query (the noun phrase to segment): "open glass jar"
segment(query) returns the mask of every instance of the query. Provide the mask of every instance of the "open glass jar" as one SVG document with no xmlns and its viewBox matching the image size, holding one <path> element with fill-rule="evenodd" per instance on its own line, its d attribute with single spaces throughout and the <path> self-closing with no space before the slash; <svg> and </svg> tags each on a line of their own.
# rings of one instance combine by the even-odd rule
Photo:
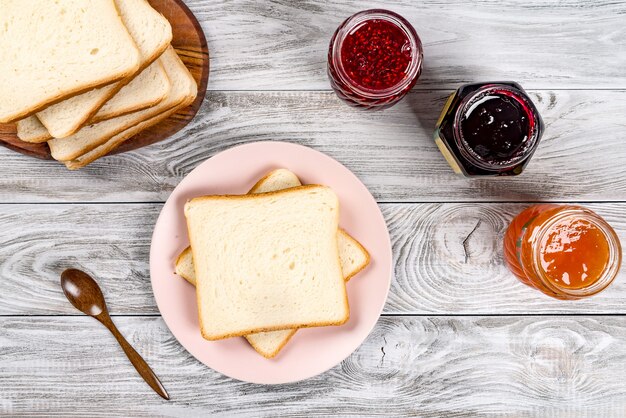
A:
<svg viewBox="0 0 626 418">
<path fill-rule="evenodd" d="M 594 295 L 607 288 L 615 279 L 621 266 L 622 258 L 621 246 L 617 235 L 607 222 L 591 210 L 574 205 L 540 204 L 528 208 L 519 214 L 511 223 L 504 238 L 504 252 L 507 265 L 520 281 L 554 298 L 569 300 L 578 299 Z"/>
<path fill-rule="evenodd" d="M 331 39 L 328 56 L 328 73 L 331 85 L 339 97 L 351 105 L 371 109 L 380 109 L 389 107 L 401 100 L 416 83 L 421 73 L 423 54 L 421 41 L 412 25 L 396 13 L 380 9 L 373 9 L 360 12 L 350 17 L 341 24 Z"/>
<path fill-rule="evenodd" d="M 446 159 L 455 172 L 467 176 L 508 176 L 521 174 L 538 146 L 544 130 L 544 124 L 536 108 L 526 93 L 519 84 L 512 82 L 497 82 L 464 85 L 450 96 L 436 125 L 435 142 Z"/>
</svg>

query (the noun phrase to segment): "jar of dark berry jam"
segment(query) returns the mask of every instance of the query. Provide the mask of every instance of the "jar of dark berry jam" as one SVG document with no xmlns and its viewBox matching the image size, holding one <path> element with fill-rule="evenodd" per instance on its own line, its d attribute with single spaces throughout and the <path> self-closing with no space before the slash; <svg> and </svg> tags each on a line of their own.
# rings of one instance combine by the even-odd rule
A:
<svg viewBox="0 0 626 418">
<path fill-rule="evenodd" d="M 411 24 L 396 13 L 380 9 L 361 11 L 350 17 L 341 24 L 331 39 L 328 57 L 328 72 L 331 85 L 340 98 L 354 106 L 372 109 L 379 109 L 391 106 L 403 98 L 415 84 L 421 72 L 423 53 L 421 41 Z"/>
<path fill-rule="evenodd" d="M 539 143 L 544 130 L 544 124 L 536 108 L 526 93 L 519 84 L 512 82 L 499 82 L 464 85 L 451 95 L 446 104 L 436 125 L 435 140 L 440 150 L 454 171 L 465 176 L 507 176 L 520 174 L 528 163 Z"/>
</svg>

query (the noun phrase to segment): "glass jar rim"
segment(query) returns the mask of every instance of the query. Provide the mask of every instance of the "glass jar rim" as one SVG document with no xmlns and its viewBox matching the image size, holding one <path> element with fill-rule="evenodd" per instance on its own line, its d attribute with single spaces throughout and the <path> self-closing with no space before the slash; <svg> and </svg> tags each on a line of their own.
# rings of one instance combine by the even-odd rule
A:
<svg viewBox="0 0 626 418">
<path fill-rule="evenodd" d="M 453 136 L 457 146 L 462 155 L 472 163 L 482 169 L 490 171 L 497 171 L 512 168 L 531 157 L 539 142 L 539 130 L 538 115 L 533 104 L 526 97 L 523 91 L 507 84 L 495 83 L 488 83 L 466 96 L 461 102 L 457 109 L 453 123 Z M 467 109 L 477 100 L 482 96 L 489 93 L 490 91 L 507 92 L 511 94 L 514 99 L 522 103 L 530 119 L 531 125 L 531 135 L 527 144 L 518 156 L 505 163 L 500 163 L 496 162 L 490 163 L 480 159 L 464 140 L 461 128 L 461 120 Z"/>
<path fill-rule="evenodd" d="M 595 295 L 608 287 L 616 278 L 621 266 L 622 258 L 622 253 L 620 241 L 614 229 L 601 217 L 594 212 L 588 209 L 576 206 L 572 206 L 565 209 L 559 206 L 559 212 L 548 219 L 539 229 L 536 233 L 535 242 L 540 243 L 545 239 L 545 235 L 549 232 L 554 225 L 569 217 L 574 217 L 588 222 L 592 224 L 602 232 L 609 246 L 609 258 L 607 266 L 600 277 L 590 286 L 579 289 L 571 289 L 557 285 L 547 277 L 547 274 L 541 266 L 541 245 L 536 245 L 533 252 L 532 257 L 533 268 L 537 276 L 546 287 L 557 294 L 561 294 L 569 297 L 580 298 Z"/>
<path fill-rule="evenodd" d="M 380 99 L 393 96 L 403 91 L 406 87 L 411 85 L 420 74 L 423 58 L 423 49 L 421 41 L 414 28 L 407 20 L 398 14 L 392 11 L 383 9 L 369 9 L 357 13 L 349 17 L 340 25 L 331 41 L 331 57 L 337 69 L 337 74 L 343 84 L 349 85 L 354 92 L 369 99 Z M 351 79 L 347 74 L 343 66 L 341 58 L 341 49 L 346 36 L 358 25 L 366 21 L 375 19 L 384 20 L 394 24 L 403 31 L 411 43 L 411 62 L 407 72 L 407 76 L 399 83 L 389 88 L 382 90 L 373 90 L 360 86 Z"/>
</svg>

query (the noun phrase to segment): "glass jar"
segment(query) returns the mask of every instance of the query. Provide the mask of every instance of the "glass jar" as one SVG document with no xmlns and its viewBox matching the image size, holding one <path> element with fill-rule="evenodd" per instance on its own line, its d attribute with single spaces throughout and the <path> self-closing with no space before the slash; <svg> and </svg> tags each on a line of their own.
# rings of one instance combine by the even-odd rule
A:
<svg viewBox="0 0 626 418">
<path fill-rule="evenodd" d="M 328 73 L 331 85 L 339 97 L 351 105 L 371 109 L 380 109 L 389 107 L 401 100 L 416 83 L 421 73 L 423 54 L 421 41 L 412 25 L 398 14 L 387 10 L 374 9 L 356 13 L 341 24 L 331 39 L 328 56 Z"/>
<path fill-rule="evenodd" d="M 504 252 L 506 264 L 516 277 L 523 283 L 557 299 L 572 300 L 591 296 L 600 292 L 610 285 L 616 277 L 621 265 L 622 254 L 619 239 L 614 230 L 599 216 L 589 209 L 573 205 L 540 204 L 528 208 L 519 214 L 511 223 L 504 238 Z"/>
<path fill-rule="evenodd" d="M 449 97 L 437 123 L 434 138 L 439 149 L 455 172 L 469 177 L 476 176 L 508 176 L 521 174 L 538 146 L 544 130 L 544 124 L 536 108 L 526 93 L 519 84 L 512 82 L 495 82 L 464 85 Z"/>
</svg>

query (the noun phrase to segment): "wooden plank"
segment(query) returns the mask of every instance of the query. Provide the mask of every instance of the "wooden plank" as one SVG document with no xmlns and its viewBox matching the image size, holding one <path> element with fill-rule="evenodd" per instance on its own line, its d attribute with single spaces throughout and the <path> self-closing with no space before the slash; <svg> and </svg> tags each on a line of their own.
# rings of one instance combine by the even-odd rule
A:
<svg viewBox="0 0 626 418">
<path fill-rule="evenodd" d="M 199 363 L 178 344 L 160 318 L 132 317 L 114 318 L 121 331 L 145 358 L 162 380 L 173 400 L 167 402 L 155 395 L 136 373 L 106 330 L 91 318 L 79 317 L 8 318 L 1 318 L 0 413 L 13 416 L 20 414 L 53 416 L 191 416 L 214 414 L 225 416 L 308 416 L 365 415 L 447 417 L 496 415 L 517 416 L 584 416 L 621 417 L 626 407 L 626 383 L 622 377 L 626 362 L 626 317 L 561 318 L 555 317 L 386 317 L 381 319 L 373 332 L 359 349 L 341 364 L 320 376 L 298 383 L 270 387 L 239 382 L 223 376 Z"/>
<path fill-rule="evenodd" d="M 503 234 L 511 219 L 527 205 L 523 204 L 383 204 L 382 209 L 391 233 L 395 266 L 395 275 L 385 311 L 391 314 L 434 314 L 625 314 L 626 272 L 624 268 L 614 284 L 599 296 L 575 302 L 565 302 L 554 300 L 519 283 L 504 266 L 501 247 Z M 102 285 L 111 311 L 116 314 L 158 314 L 150 285 L 148 259 L 152 230 L 160 209 L 159 204 L 57 205 L 0 205 L 0 229 L 2 233 L 0 255 L 0 315 L 77 314 L 63 295 L 59 286 L 59 274 L 67 267 L 78 266 L 94 274 Z M 626 244 L 626 204 L 589 204 L 614 227 L 622 240 Z"/>
<path fill-rule="evenodd" d="M 215 153 L 239 144 L 263 140 L 279 140 L 300 143 L 327 153 L 344 164 L 362 179 L 378 200 L 391 202 L 526 201 L 548 200 L 567 201 L 626 200 L 626 155 L 624 122 L 617 115 L 626 114 L 626 91 L 539 91 L 532 94 L 547 124 L 545 137 L 527 171 L 517 178 L 497 179 L 467 179 L 453 174 L 432 140 L 433 128 L 448 92 L 421 92 L 412 94 L 395 108 L 380 112 L 366 112 L 346 107 L 330 92 L 283 92 L 263 93 L 235 92 L 210 94 L 199 114 L 189 127 L 169 140 L 133 153 L 108 157 L 79 172 L 69 172 L 56 162 L 38 161 L 0 148 L 4 176 L 0 176 L 0 202 L 119 201 L 163 201 L 186 174 Z"/>
<path fill-rule="evenodd" d="M 556 0 L 502 1 L 478 0 L 470 4 L 462 0 L 426 0 L 416 3 L 410 0 L 343 2 L 328 1 L 296 2 L 285 0 L 262 2 L 251 0 L 220 1 L 186 0 L 188 5 L 199 19 L 207 37 L 212 57 L 210 90 L 283 90 L 330 89 L 326 74 L 328 46 L 331 36 L 343 20 L 358 11 L 382 6 L 400 13 L 414 25 L 424 44 L 425 69 L 417 88 L 453 88 L 462 83 L 479 80 L 514 79 L 533 88 L 626 88 L 623 69 L 626 65 L 626 55 L 622 53 L 626 41 L 624 27 L 626 3 L 617 1 L 592 2 L 581 0 L 562 1 Z"/>
</svg>

